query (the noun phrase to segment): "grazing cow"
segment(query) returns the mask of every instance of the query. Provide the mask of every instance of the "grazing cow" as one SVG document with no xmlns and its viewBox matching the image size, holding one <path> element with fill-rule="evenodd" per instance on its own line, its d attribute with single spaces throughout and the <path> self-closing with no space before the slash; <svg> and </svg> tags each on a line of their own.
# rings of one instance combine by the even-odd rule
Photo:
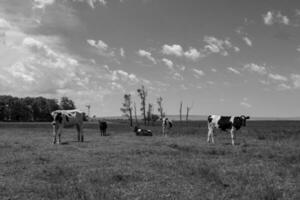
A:
<svg viewBox="0 0 300 200">
<path fill-rule="evenodd" d="M 164 136 L 167 136 L 167 134 L 172 127 L 173 125 L 172 121 L 165 117 L 163 118 L 162 119 L 162 132 Z"/>
<path fill-rule="evenodd" d="M 211 139 L 212 144 L 213 142 L 214 144 L 214 137 L 213 139 L 214 130 L 217 129 L 224 131 L 230 130 L 231 135 L 232 145 L 234 145 L 235 133 L 237 131 L 243 126 L 246 126 L 246 120 L 251 118 L 248 116 L 243 116 L 245 115 L 237 116 L 225 116 L 213 115 L 209 115 L 208 118 L 208 135 L 207 142 L 209 143 Z"/>
<path fill-rule="evenodd" d="M 62 143 L 61 142 L 61 137 L 62 129 L 76 126 L 77 132 L 77 138 L 78 142 L 82 142 L 84 141 L 83 128 L 83 120 L 84 114 L 82 111 L 76 110 L 56 110 L 51 113 L 53 120 L 52 124 L 53 128 L 53 141 L 54 145 L 56 142 L 56 138 L 58 135 L 58 144 Z"/>
<path fill-rule="evenodd" d="M 106 136 L 107 122 L 103 121 L 98 121 L 99 125 L 100 132 L 101 136 Z"/>
<path fill-rule="evenodd" d="M 136 136 L 152 136 L 153 135 L 151 130 L 142 129 L 137 127 L 138 126 L 135 126 L 134 131 L 136 134 Z"/>
</svg>

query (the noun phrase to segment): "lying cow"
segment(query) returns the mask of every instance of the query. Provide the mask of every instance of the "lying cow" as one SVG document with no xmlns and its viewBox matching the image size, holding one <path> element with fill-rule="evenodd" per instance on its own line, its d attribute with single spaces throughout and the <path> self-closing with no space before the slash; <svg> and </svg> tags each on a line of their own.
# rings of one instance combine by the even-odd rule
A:
<svg viewBox="0 0 300 200">
<path fill-rule="evenodd" d="M 98 121 L 99 125 L 100 132 L 101 136 L 106 136 L 107 124 L 107 122 L 103 121 Z"/>
<path fill-rule="evenodd" d="M 56 110 L 51 113 L 53 120 L 52 124 L 53 128 L 53 143 L 55 144 L 56 142 L 61 143 L 61 137 L 62 129 L 65 128 L 73 127 L 75 126 L 77 130 L 77 138 L 78 142 L 82 142 L 84 141 L 83 128 L 83 122 L 84 114 L 82 111 L 76 110 Z M 57 135 L 58 137 L 58 142 L 57 139 Z"/>
<path fill-rule="evenodd" d="M 167 134 L 172 127 L 173 125 L 172 121 L 165 117 L 163 118 L 162 119 L 162 132 L 164 136 L 167 136 Z"/>
<path fill-rule="evenodd" d="M 135 126 L 134 131 L 136 134 L 136 136 L 152 136 L 153 135 L 151 130 L 142 129 L 137 127 L 138 126 Z"/>
<path fill-rule="evenodd" d="M 251 118 L 248 116 L 243 116 L 245 115 L 237 116 L 225 116 L 213 115 L 209 115 L 208 118 L 208 136 L 207 140 L 208 144 L 211 140 L 212 143 L 214 143 L 214 139 L 213 136 L 215 129 L 220 129 L 218 130 L 226 131 L 230 130 L 231 135 L 232 145 L 234 145 L 235 134 L 236 130 L 237 132 L 241 127 L 246 126 L 246 120 Z"/>
</svg>

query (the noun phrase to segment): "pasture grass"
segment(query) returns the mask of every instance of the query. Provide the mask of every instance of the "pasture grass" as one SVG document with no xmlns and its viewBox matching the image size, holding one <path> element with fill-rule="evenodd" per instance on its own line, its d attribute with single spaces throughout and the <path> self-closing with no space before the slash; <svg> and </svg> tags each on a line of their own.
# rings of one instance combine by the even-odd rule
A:
<svg viewBox="0 0 300 200">
<path fill-rule="evenodd" d="M 6 200 L 25 199 L 63 199 L 70 200 L 125 199 L 131 200 L 182 199 L 262 199 L 266 200 L 287 199 L 299 199 L 300 149 L 299 144 L 300 122 L 254 122 L 250 121 L 247 128 L 237 135 L 236 146 L 232 148 L 229 134 L 223 133 L 217 133 L 215 139 L 216 144 L 206 144 L 207 129 L 205 122 L 176 123 L 168 137 L 162 137 L 159 125 L 145 128 L 153 130 L 154 137 L 137 137 L 127 125 L 122 123 L 110 123 L 108 132 L 111 136 L 101 137 L 96 123 L 86 123 L 85 128 L 85 143 L 77 143 L 75 129 L 65 129 L 62 137 L 63 145 L 52 145 L 52 129 L 48 123 L 0 123 L 0 199 Z"/>
</svg>

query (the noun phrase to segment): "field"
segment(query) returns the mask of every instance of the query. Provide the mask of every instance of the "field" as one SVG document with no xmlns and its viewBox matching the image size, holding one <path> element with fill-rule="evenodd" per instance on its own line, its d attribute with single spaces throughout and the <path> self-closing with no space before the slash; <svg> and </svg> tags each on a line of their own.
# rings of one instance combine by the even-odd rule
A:
<svg viewBox="0 0 300 200">
<path fill-rule="evenodd" d="M 216 145 L 206 144 L 206 138 L 207 130 L 205 122 L 176 123 L 169 137 L 161 137 L 160 125 L 148 127 L 154 131 L 154 137 L 136 137 L 129 127 L 125 123 L 110 122 L 108 132 L 111 136 L 101 137 L 95 123 L 85 124 L 85 143 L 76 143 L 75 129 L 66 129 L 62 136 L 63 145 L 52 145 L 52 129 L 49 123 L 0 123 L 0 200 L 51 199 L 84 200 L 101 199 L 155 200 L 160 199 L 253 199 L 263 199 L 267 200 L 284 199 L 300 199 L 300 121 L 250 121 L 245 129 L 237 135 L 235 148 L 231 146 L 230 135 L 225 133 L 220 133 L 215 136 Z"/>
</svg>

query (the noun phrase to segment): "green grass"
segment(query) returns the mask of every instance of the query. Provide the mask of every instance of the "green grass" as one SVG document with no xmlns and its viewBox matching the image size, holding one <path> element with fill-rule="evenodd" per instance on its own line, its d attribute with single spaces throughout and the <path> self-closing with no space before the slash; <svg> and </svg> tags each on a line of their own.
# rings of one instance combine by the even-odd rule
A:
<svg viewBox="0 0 300 200">
<path fill-rule="evenodd" d="M 97 124 L 89 123 L 85 125 L 85 143 L 77 143 L 75 129 L 65 129 L 62 138 L 63 145 L 52 145 L 52 130 L 49 123 L 0 123 L 0 199 L 7 200 L 22 199 L 62 199 L 75 200 L 108 199 L 148 200 L 165 199 L 260 199 L 268 200 L 283 199 L 299 199 L 300 143 L 300 122 L 249 122 L 247 128 L 237 135 L 236 141 L 238 145 L 232 148 L 229 134 L 222 133 L 216 134 L 216 145 L 206 144 L 206 135 L 207 131 L 205 122 L 192 122 L 187 125 L 176 123 L 169 137 L 161 137 L 160 126 L 148 127 L 154 131 L 154 137 L 136 137 L 129 127 L 122 123 L 110 123 L 108 131 L 109 137 L 101 137 L 97 128 Z"/>
</svg>

